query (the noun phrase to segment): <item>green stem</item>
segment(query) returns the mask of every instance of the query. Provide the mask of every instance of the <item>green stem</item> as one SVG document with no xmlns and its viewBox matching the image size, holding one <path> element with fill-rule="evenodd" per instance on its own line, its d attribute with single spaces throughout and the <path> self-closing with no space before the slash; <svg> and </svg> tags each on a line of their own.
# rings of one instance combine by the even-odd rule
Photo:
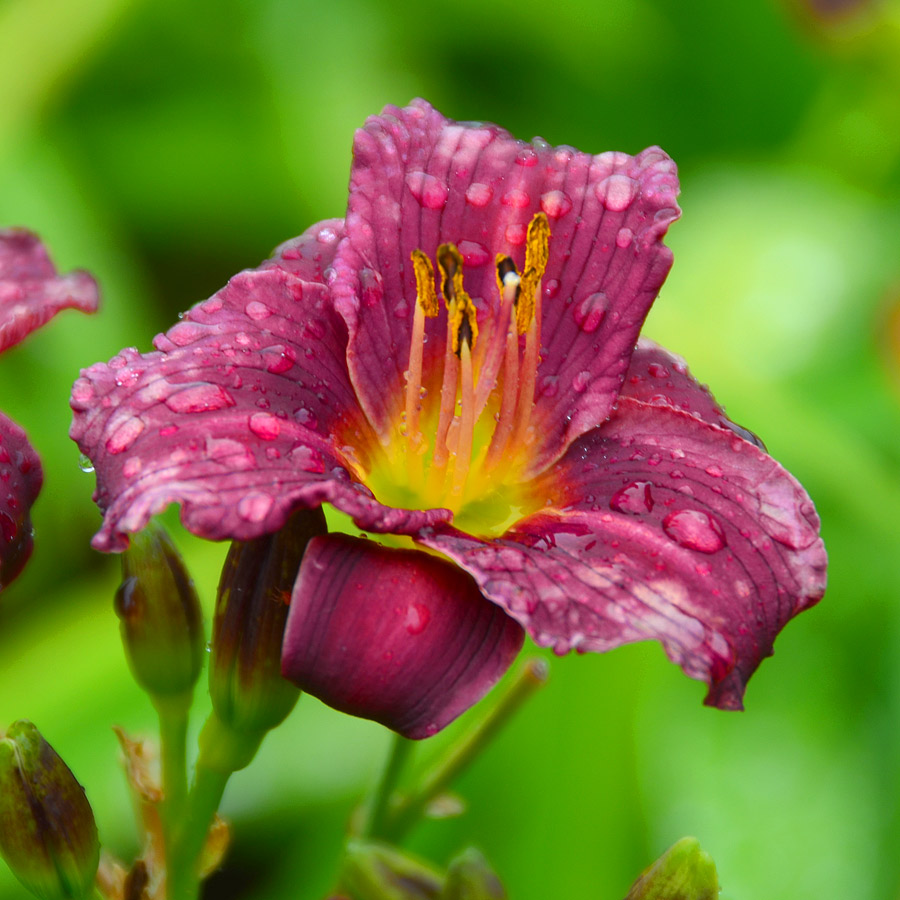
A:
<svg viewBox="0 0 900 900">
<path fill-rule="evenodd" d="M 159 717 L 161 749 L 162 781 L 164 800 L 161 810 L 168 854 L 174 831 L 182 816 L 187 796 L 186 744 L 187 740 L 188 715 L 192 700 L 191 691 L 172 697 L 153 697 L 153 702 Z"/>
<path fill-rule="evenodd" d="M 532 694 L 545 683 L 548 675 L 548 664 L 542 659 L 536 658 L 528 661 L 498 700 L 485 719 L 458 743 L 451 748 L 421 780 L 415 793 L 405 798 L 388 816 L 382 830 L 382 837 L 394 842 L 398 841 L 419 819 L 430 801 L 445 789 L 462 771 L 466 769 L 483 750 L 488 743 Z"/>
<path fill-rule="evenodd" d="M 365 816 L 360 832 L 360 837 L 371 838 L 380 837 L 387 818 L 391 798 L 398 779 L 413 749 L 413 742 L 397 734 L 393 734 L 391 747 L 377 784 L 366 805 Z"/>
<path fill-rule="evenodd" d="M 200 736 L 200 753 L 195 767 L 194 782 L 184 805 L 182 826 L 177 829 L 168 868 L 167 900 L 196 900 L 199 894 L 201 857 L 214 818 L 231 774 L 249 764 L 259 747 L 265 732 L 243 734 L 233 731 L 212 712 Z"/>
</svg>

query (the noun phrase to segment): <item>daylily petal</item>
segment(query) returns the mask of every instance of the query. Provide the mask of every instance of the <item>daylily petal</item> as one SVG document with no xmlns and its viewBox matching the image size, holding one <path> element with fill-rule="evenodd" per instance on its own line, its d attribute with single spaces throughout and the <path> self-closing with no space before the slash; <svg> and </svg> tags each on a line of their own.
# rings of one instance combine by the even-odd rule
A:
<svg viewBox="0 0 900 900">
<path fill-rule="evenodd" d="M 24 229 L 0 229 L 0 352 L 20 342 L 31 332 L 43 325 L 60 311 L 67 308 L 76 308 L 86 312 L 94 312 L 98 304 L 98 290 L 95 280 L 86 272 L 78 271 L 58 276 L 44 246 L 36 235 Z"/>
<path fill-rule="evenodd" d="M 524 631 L 498 607 L 484 599 L 471 577 L 446 561 L 420 551 L 390 549 L 369 541 L 336 534 L 313 539 L 307 547 L 291 602 L 282 655 L 282 673 L 302 689 L 339 710 L 377 721 L 412 739 L 431 736 L 483 697 L 512 663 L 523 643 Z"/>
<path fill-rule="evenodd" d="M 38 495 L 42 482 L 42 470 L 38 456 L 28 441 L 23 429 L 0 412 L 0 589 L 6 587 L 19 573 L 32 552 L 33 543 L 30 510 Z"/>
<path fill-rule="evenodd" d="M 105 513 L 103 528 L 94 538 L 95 548 L 109 550 L 127 547 L 125 533 L 139 531 L 151 517 L 172 502 L 180 502 L 185 525 L 203 538 L 248 540 L 279 528 L 294 508 L 330 501 L 356 518 L 362 528 L 404 532 L 448 517 L 446 512 L 389 510 L 374 501 L 369 490 L 353 479 L 357 461 L 332 438 L 339 423 L 342 434 L 351 435 L 368 428 L 357 406 L 344 361 L 346 330 L 331 308 L 327 287 L 319 280 L 332 257 L 340 222 L 321 223 L 279 249 L 278 255 L 255 270 L 243 271 L 211 298 L 190 310 L 178 324 L 154 340 L 157 351 L 143 355 L 129 348 L 107 363 L 90 366 L 74 386 L 70 404 L 75 412 L 71 434 L 97 469 L 97 501 Z"/>
<path fill-rule="evenodd" d="M 826 557 L 813 504 L 796 480 L 756 445 L 674 406 L 622 397 L 608 422 L 579 439 L 538 484 L 548 495 L 549 508 L 517 523 L 501 540 L 482 541 L 443 529 L 420 539 L 456 561 L 474 576 L 485 595 L 507 609 L 541 643 L 561 653 L 571 649 L 603 651 L 626 642 L 656 638 L 689 676 L 709 682 L 708 705 L 740 709 L 746 682 L 763 658 L 771 654 L 775 636 L 792 616 L 816 602 L 824 593 Z M 696 383 L 688 405 L 696 411 L 708 395 Z M 670 397 L 688 398 L 686 374 Z"/>
<path fill-rule="evenodd" d="M 389 107 L 356 134 L 346 235 L 335 257 L 334 304 L 346 320 L 350 335 L 348 366 L 362 406 L 377 432 L 385 435 L 401 413 L 416 287 L 410 255 L 416 248 L 432 255 L 442 241 L 456 243 L 466 262 L 465 282 L 469 295 L 479 299 L 481 320 L 497 308 L 494 254 L 505 253 L 523 265 L 526 227 L 539 210 L 551 220 L 550 257 L 544 279 L 543 343 L 545 352 L 538 376 L 537 407 L 533 421 L 538 442 L 533 468 L 536 472 L 561 453 L 578 435 L 602 421 L 611 409 L 644 317 L 671 265 L 671 252 L 660 243 L 670 222 L 678 216 L 675 165 L 659 148 L 650 148 L 636 157 L 614 152 L 595 156 L 540 142 L 519 142 L 497 126 L 460 124 L 446 119 L 422 100 L 404 109 Z M 444 316 L 428 321 L 424 368 L 443 351 Z"/>
</svg>

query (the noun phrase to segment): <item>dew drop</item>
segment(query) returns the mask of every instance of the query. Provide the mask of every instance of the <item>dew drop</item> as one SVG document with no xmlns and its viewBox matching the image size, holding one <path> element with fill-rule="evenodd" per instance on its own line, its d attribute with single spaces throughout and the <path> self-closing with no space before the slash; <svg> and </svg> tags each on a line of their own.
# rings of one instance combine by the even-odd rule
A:
<svg viewBox="0 0 900 900">
<path fill-rule="evenodd" d="M 89 473 L 94 472 L 94 466 L 90 458 L 86 455 L 82 453 L 79 457 L 79 466 L 82 472 Z"/>
<path fill-rule="evenodd" d="M 609 210 L 615 212 L 621 212 L 628 208 L 636 195 L 638 186 L 636 182 L 628 176 L 620 174 L 613 174 L 602 180 L 596 185 L 595 192 L 597 197 L 605 206 Z"/>
<path fill-rule="evenodd" d="M 176 347 L 184 347 L 199 340 L 206 332 L 208 327 L 202 324 L 188 320 L 183 320 L 175 325 L 167 332 L 166 336 Z"/>
<path fill-rule="evenodd" d="M 136 456 L 131 456 L 126 461 L 123 467 L 122 471 L 124 478 L 132 478 L 140 472 L 143 466 L 142 460 Z"/>
<path fill-rule="evenodd" d="M 465 193 L 466 200 L 469 204 L 478 208 L 483 208 L 493 199 L 493 189 L 488 185 L 476 182 L 469 185 Z"/>
<path fill-rule="evenodd" d="M 13 541 L 17 534 L 18 530 L 15 522 L 11 516 L 4 512 L 0 512 L 0 534 L 2 534 L 3 540 L 8 544 Z"/>
<path fill-rule="evenodd" d="M 516 209 L 522 209 L 527 208 L 530 204 L 530 197 L 526 191 L 519 189 L 513 189 L 505 194 L 501 199 L 501 203 L 506 206 Z"/>
<path fill-rule="evenodd" d="M 293 366 L 296 359 L 296 353 L 293 348 L 287 345 L 279 344 L 264 348 L 261 352 L 263 361 L 268 372 L 274 374 L 280 374 L 290 370 Z"/>
<path fill-rule="evenodd" d="M 716 519 L 702 511 L 688 509 L 670 513 L 663 521 L 663 528 L 667 535 L 682 547 L 710 554 L 721 550 L 727 542 L 721 526 Z"/>
<path fill-rule="evenodd" d="M 597 292 L 589 295 L 574 307 L 573 314 L 576 322 L 581 330 L 586 333 L 593 333 L 598 329 L 604 318 L 608 307 L 608 298 L 604 292 Z"/>
<path fill-rule="evenodd" d="M 525 167 L 532 167 L 538 164 L 538 154 L 532 146 L 523 146 L 518 152 L 515 160 L 516 164 Z"/>
<path fill-rule="evenodd" d="M 617 232 L 616 243 L 617 247 L 621 249 L 625 249 L 631 245 L 634 236 L 632 230 L 627 227 L 623 227 Z"/>
<path fill-rule="evenodd" d="M 146 425 L 138 416 L 131 416 L 118 426 L 107 440 L 105 446 L 107 451 L 111 454 L 118 454 L 128 449 L 143 431 Z"/>
<path fill-rule="evenodd" d="M 225 389 L 218 385 L 209 383 L 200 383 L 186 388 L 170 395 L 165 400 L 166 406 L 173 411 L 179 413 L 192 413 L 212 411 L 235 405 L 234 399 Z"/>
<path fill-rule="evenodd" d="M 652 496 L 652 483 L 645 481 L 636 481 L 630 483 L 613 494 L 609 502 L 609 507 L 615 511 L 632 514 L 642 514 L 651 512 L 654 506 L 654 500 Z"/>
<path fill-rule="evenodd" d="M 542 194 L 540 204 L 543 211 L 550 219 L 558 219 L 570 212 L 573 206 L 571 198 L 564 192 L 560 190 L 553 190 Z"/>
<path fill-rule="evenodd" d="M 245 312 L 247 316 L 255 321 L 259 321 L 267 318 L 272 315 L 272 310 L 265 304 L 254 299 L 245 306 Z"/>
<path fill-rule="evenodd" d="M 527 226 L 524 224 L 511 224 L 506 228 L 505 235 L 506 240 L 510 245 L 519 246 L 525 243 L 527 232 Z"/>
<path fill-rule="evenodd" d="M 249 428 L 256 436 L 263 440 L 274 440 L 279 437 L 281 429 L 280 421 L 272 414 L 265 412 L 260 412 L 250 416 L 249 421 Z"/>
<path fill-rule="evenodd" d="M 317 474 L 322 474 L 325 470 L 324 460 L 318 451 L 305 445 L 300 445 L 291 451 L 290 458 L 292 463 L 301 471 Z"/>
<path fill-rule="evenodd" d="M 324 244 L 333 244 L 337 239 L 337 235 L 333 228 L 327 227 L 323 227 L 317 234 L 317 241 Z"/>
<path fill-rule="evenodd" d="M 280 451 L 275 447 L 271 446 L 266 448 L 265 453 L 266 458 L 271 461 L 275 461 L 280 459 L 281 455 Z"/>
<path fill-rule="evenodd" d="M 669 370 L 664 366 L 658 363 L 651 363 L 648 367 L 648 373 L 655 378 L 668 378 L 670 374 Z"/>
<path fill-rule="evenodd" d="M 431 174 L 419 171 L 407 173 L 406 180 L 406 185 L 417 201 L 425 208 L 435 210 L 442 209 L 446 204 L 449 194 L 449 190 L 446 184 Z"/>
<path fill-rule="evenodd" d="M 591 382 L 591 373 L 585 370 L 577 373 L 573 378 L 572 385 L 573 390 L 577 393 L 583 393 Z"/>
<path fill-rule="evenodd" d="M 717 465 L 713 464 L 705 469 L 705 471 L 710 477 L 719 478 L 723 476 L 723 470 Z"/>
<path fill-rule="evenodd" d="M 247 495 L 240 500 L 237 507 L 238 515 L 245 520 L 251 522 L 259 522 L 263 521 L 271 509 L 274 503 L 273 498 L 266 494 L 259 492 L 254 492 Z"/>
<path fill-rule="evenodd" d="M 164 426 L 159 429 L 159 435 L 162 437 L 166 437 L 171 435 L 175 433 L 179 430 L 177 425 L 173 424 L 168 425 Z"/>
<path fill-rule="evenodd" d="M 428 625 L 431 617 L 430 611 L 425 604 L 412 602 L 407 606 L 404 624 L 408 633 L 412 635 L 417 635 L 422 633 Z"/>
<path fill-rule="evenodd" d="M 458 243 L 458 249 L 463 256 L 465 264 L 470 267 L 476 267 L 483 266 L 491 260 L 491 253 L 483 244 L 473 241 L 465 240 Z"/>
<path fill-rule="evenodd" d="M 540 384 L 540 394 L 549 398 L 556 396 L 558 389 L 558 376 L 552 375 L 547 375 L 542 378 Z"/>
</svg>

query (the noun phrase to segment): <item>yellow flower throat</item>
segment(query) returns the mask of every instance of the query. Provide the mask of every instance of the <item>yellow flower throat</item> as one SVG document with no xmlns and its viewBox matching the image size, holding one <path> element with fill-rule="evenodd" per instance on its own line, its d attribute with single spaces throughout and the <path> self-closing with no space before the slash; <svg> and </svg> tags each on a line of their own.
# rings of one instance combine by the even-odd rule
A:
<svg viewBox="0 0 900 900">
<path fill-rule="evenodd" d="M 380 503 L 403 508 L 444 507 L 453 511 L 455 527 L 480 536 L 499 536 L 512 522 L 541 505 L 524 487 L 522 480 L 535 440 L 531 418 L 541 338 L 541 280 L 547 267 L 550 231 L 546 215 L 537 213 L 528 227 L 524 270 L 520 274 L 511 258 L 498 253 L 496 264 L 499 314 L 482 322 L 480 334 L 475 305 L 463 286 L 463 257 L 454 244 L 441 244 L 435 256 L 441 279 L 441 294 L 447 310 L 447 328 L 442 372 L 423 372 L 425 319 L 438 316 L 440 306 L 432 261 L 418 248 L 411 255 L 417 288 L 403 411 L 384 441 L 366 481 Z"/>
</svg>

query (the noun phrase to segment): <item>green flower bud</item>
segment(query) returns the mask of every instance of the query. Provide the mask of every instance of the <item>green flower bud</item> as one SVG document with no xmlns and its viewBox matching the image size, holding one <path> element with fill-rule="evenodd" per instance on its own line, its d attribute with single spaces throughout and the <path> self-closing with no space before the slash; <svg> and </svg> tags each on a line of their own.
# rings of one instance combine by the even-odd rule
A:
<svg viewBox="0 0 900 900">
<path fill-rule="evenodd" d="M 625 900 L 715 900 L 720 892 L 715 865 L 710 856 L 701 849 L 698 840 L 687 836 L 675 843 L 660 858 L 644 871 L 632 887 Z"/>
<path fill-rule="evenodd" d="M 440 896 L 442 900 L 506 900 L 507 894 L 502 884 L 481 853 L 472 847 L 453 859 L 449 865 L 444 889 Z"/>
<path fill-rule="evenodd" d="M 249 541 L 233 543 L 222 570 L 215 613 L 209 676 L 210 693 L 214 710 L 223 724 L 238 733 L 263 732 L 280 724 L 296 703 L 301 691 L 281 676 L 281 648 L 292 589 L 309 539 L 327 532 L 324 515 L 320 508 L 296 512 L 279 532 Z"/>
<path fill-rule="evenodd" d="M 354 900 L 436 900 L 440 897 L 443 881 L 441 874 L 428 864 L 389 845 L 362 841 L 352 841 L 348 844 L 341 876 L 341 891 Z"/>
<path fill-rule="evenodd" d="M 192 689 L 202 668 L 204 652 L 204 638 L 201 607 L 194 587 L 180 556 L 162 526 L 151 521 L 140 534 L 133 535 L 130 548 L 122 554 L 123 581 L 116 594 L 115 609 L 121 621 L 121 634 L 131 671 L 141 687 L 154 697 L 180 695 Z"/>
<path fill-rule="evenodd" d="M 92 887 L 99 863 L 99 841 L 93 814 L 83 789 L 65 764 L 29 721 L 15 722 L 0 741 L 0 852 L 17 878 L 31 893 L 44 900 L 84 897 Z"/>
</svg>

